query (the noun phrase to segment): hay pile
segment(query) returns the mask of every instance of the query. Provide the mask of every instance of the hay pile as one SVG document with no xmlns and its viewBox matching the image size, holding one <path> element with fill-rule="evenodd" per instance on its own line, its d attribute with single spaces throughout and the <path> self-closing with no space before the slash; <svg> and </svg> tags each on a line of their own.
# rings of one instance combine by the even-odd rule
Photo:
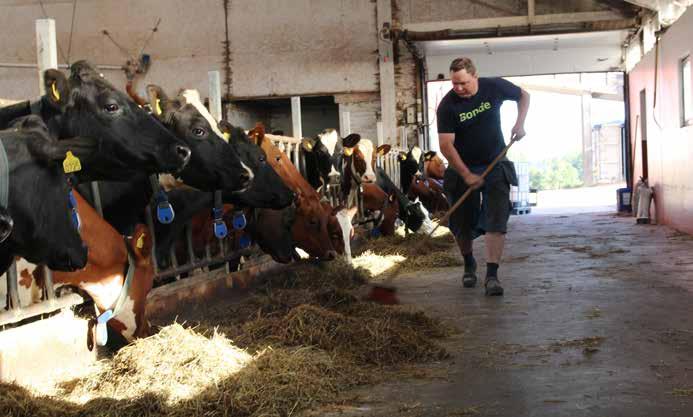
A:
<svg viewBox="0 0 693 417">
<path fill-rule="evenodd" d="M 148 338 L 138 340 L 122 349 L 97 373 L 64 386 L 73 401 L 82 402 L 96 392 L 103 396 L 118 399 L 133 398 L 146 392 L 163 397 L 169 404 L 196 395 L 209 384 L 215 384 L 246 366 L 252 359 L 251 355 L 235 346 L 224 336 L 215 332 L 208 338 L 175 323 L 161 329 L 160 332 Z"/>
<path fill-rule="evenodd" d="M 287 416 L 312 407 L 342 401 L 346 390 L 355 385 L 378 382 L 396 376 L 401 365 L 447 358 L 448 354 L 436 341 L 452 331 L 438 320 L 406 307 L 381 305 L 363 301 L 355 295 L 374 275 L 383 273 L 383 258 L 394 264 L 405 257 L 394 254 L 371 254 L 366 256 L 378 257 L 381 270 L 366 265 L 353 267 L 341 259 L 326 263 L 300 262 L 278 273 L 267 275 L 254 291 L 240 303 L 219 303 L 203 307 L 199 321 L 165 326 L 154 336 L 140 340 L 122 349 L 112 358 L 103 362 L 93 374 L 61 384 L 57 396 L 40 396 L 13 385 L 0 385 L 0 416 L 172 416 Z M 406 248 L 422 236 L 378 239 L 375 244 L 387 248 L 395 241 L 405 252 L 408 264 L 422 265 L 415 253 L 406 253 Z M 434 254 L 450 247 L 455 242 L 446 236 L 438 236 L 427 242 L 424 250 Z"/>
<path fill-rule="evenodd" d="M 341 360 L 328 352 L 308 347 L 296 349 L 268 348 L 252 356 L 236 349 L 221 335 L 208 339 L 175 324 L 163 329 L 159 336 L 142 340 L 121 350 L 111 361 L 113 370 L 107 370 L 89 377 L 72 382 L 60 399 L 34 395 L 26 389 L 10 384 L 0 384 L 0 415 L 13 417 L 74 416 L 124 417 L 155 416 L 186 417 L 191 416 L 285 416 L 292 412 L 334 400 L 342 389 L 353 385 L 353 373 Z M 173 351 L 157 359 L 152 358 L 147 348 L 152 344 L 155 351 L 162 342 Z M 178 347 L 181 335 L 185 340 Z M 166 385 L 172 385 L 172 390 L 166 390 Z M 179 362 L 187 356 L 186 364 Z M 138 357 L 137 353 L 144 353 L 144 357 Z M 235 356 L 229 360 L 228 353 Z M 180 394 L 176 399 L 172 393 Z"/>
<path fill-rule="evenodd" d="M 291 309 L 286 315 L 279 317 L 261 317 L 243 324 L 237 331 L 236 339 L 242 344 L 255 345 L 270 344 L 290 347 L 295 346 L 313 346 L 329 352 L 333 352 L 354 362 L 356 366 L 367 366 L 384 367 L 419 361 L 439 360 L 448 357 L 447 352 L 434 341 L 432 337 L 440 337 L 447 334 L 447 330 L 421 313 L 414 313 L 395 307 L 385 307 L 373 308 L 373 304 L 356 302 L 339 310 L 332 310 L 313 304 L 302 304 Z"/>
<path fill-rule="evenodd" d="M 459 266 L 463 265 L 462 259 L 458 256 L 457 251 L 451 251 L 456 245 L 454 238 L 447 229 L 439 228 L 432 238 L 426 235 L 412 234 L 405 236 L 397 234 L 394 236 L 371 239 L 362 247 L 360 253 L 354 259 L 354 264 L 370 271 L 376 276 L 381 276 L 389 271 L 396 265 L 402 264 L 397 272 L 409 272 L 423 269 Z"/>
</svg>

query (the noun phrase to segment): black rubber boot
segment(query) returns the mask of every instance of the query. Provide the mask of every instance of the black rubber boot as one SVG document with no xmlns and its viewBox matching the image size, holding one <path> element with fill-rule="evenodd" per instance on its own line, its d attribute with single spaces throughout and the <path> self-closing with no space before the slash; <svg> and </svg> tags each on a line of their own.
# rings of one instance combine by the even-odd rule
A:
<svg viewBox="0 0 693 417">
<path fill-rule="evenodd" d="M 502 296 L 504 293 L 503 287 L 500 284 L 498 278 L 494 276 L 489 276 L 491 277 L 486 277 L 485 284 L 485 296 Z"/>
<path fill-rule="evenodd" d="M 477 265 L 475 259 L 470 265 L 465 263 L 465 271 L 462 279 L 464 288 L 472 288 L 476 286 L 477 282 L 477 278 L 476 273 Z"/>
</svg>

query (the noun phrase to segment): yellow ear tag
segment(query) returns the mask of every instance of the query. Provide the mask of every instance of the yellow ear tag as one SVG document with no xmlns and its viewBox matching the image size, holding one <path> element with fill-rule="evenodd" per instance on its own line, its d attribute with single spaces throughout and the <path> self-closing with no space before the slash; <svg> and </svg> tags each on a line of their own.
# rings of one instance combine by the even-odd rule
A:
<svg viewBox="0 0 693 417">
<path fill-rule="evenodd" d="M 51 85 L 51 88 L 53 96 L 55 100 L 55 101 L 59 102 L 61 97 L 60 98 L 60 94 L 56 87 L 56 83 L 54 81 Z"/>
<path fill-rule="evenodd" d="M 223 137 L 226 142 L 228 142 L 229 141 L 231 136 L 230 133 L 226 132 L 223 132 Z"/>
<path fill-rule="evenodd" d="M 303 145 L 306 150 L 311 151 L 313 147 L 313 145 L 309 142 L 304 142 Z"/>
<path fill-rule="evenodd" d="M 144 245 L 144 239 L 146 235 L 146 233 L 142 233 L 136 242 L 136 247 L 139 249 L 143 249 Z"/>
<path fill-rule="evenodd" d="M 160 99 L 156 99 L 155 104 L 155 111 L 157 115 L 161 115 L 163 113 L 160 104 Z"/>
<path fill-rule="evenodd" d="M 354 148 L 345 147 L 344 150 L 344 155 L 349 156 L 351 156 L 353 154 Z"/>
<path fill-rule="evenodd" d="M 80 160 L 76 156 L 75 157 L 71 151 L 67 151 L 66 156 L 63 162 L 64 173 L 70 173 L 79 171 L 82 169 Z"/>
</svg>

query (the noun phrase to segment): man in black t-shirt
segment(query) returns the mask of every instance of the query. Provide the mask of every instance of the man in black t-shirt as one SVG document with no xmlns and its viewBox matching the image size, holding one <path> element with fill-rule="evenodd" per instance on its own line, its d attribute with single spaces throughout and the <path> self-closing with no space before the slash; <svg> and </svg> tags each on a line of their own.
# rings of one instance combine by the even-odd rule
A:
<svg viewBox="0 0 693 417">
<path fill-rule="evenodd" d="M 518 102 L 518 116 L 511 135 L 519 140 L 525 135 L 524 124 L 529 105 L 529 94 L 519 87 L 501 78 L 479 78 L 473 63 L 469 58 L 457 58 L 450 64 L 450 72 L 453 88 L 441 101 L 437 110 L 437 124 L 441 151 L 449 163 L 444 179 L 444 190 L 452 206 L 470 186 L 475 190 L 463 204 L 450 216 L 449 226 L 455 237 L 464 259 L 463 287 L 472 287 L 476 286 L 476 262 L 473 255 L 473 240 L 485 233 L 487 266 L 485 284 L 485 295 L 503 295 L 503 289 L 498 278 L 498 269 L 503 250 L 511 205 L 509 197 L 510 185 L 518 185 L 513 163 L 504 158 L 483 180 L 480 175 L 505 147 L 500 120 L 500 108 L 505 99 Z"/>
</svg>

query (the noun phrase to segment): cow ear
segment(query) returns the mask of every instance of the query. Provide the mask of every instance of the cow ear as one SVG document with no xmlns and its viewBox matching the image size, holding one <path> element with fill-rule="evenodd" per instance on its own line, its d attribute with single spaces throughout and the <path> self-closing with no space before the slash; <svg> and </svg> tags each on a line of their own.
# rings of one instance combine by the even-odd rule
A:
<svg viewBox="0 0 693 417">
<path fill-rule="evenodd" d="M 360 140 L 361 140 L 361 136 L 358 134 L 351 134 L 346 137 L 342 139 L 342 143 L 343 147 L 352 148 L 357 145 Z"/>
<path fill-rule="evenodd" d="M 160 118 L 166 113 L 172 109 L 173 104 L 160 86 L 152 84 L 147 86 L 147 91 L 148 101 L 152 110 L 152 113 L 158 118 Z"/>
<path fill-rule="evenodd" d="M 33 141 L 30 150 L 33 156 L 50 164 L 58 163 L 62 163 L 66 172 L 73 172 L 81 170 L 81 161 L 90 159 L 95 155 L 99 153 L 100 144 L 100 140 L 92 138 L 77 137 L 58 141 L 46 140 L 39 140 Z"/>
<path fill-rule="evenodd" d="M 301 142 L 302 148 L 307 152 L 312 152 L 314 148 L 316 140 L 312 138 L 303 138 Z"/>
<path fill-rule="evenodd" d="M 249 140 L 260 147 L 265 136 L 265 130 L 264 126 L 261 122 L 257 122 L 254 128 L 248 132 Z"/>
<path fill-rule="evenodd" d="M 383 156 L 387 154 L 391 149 L 391 145 L 387 144 L 384 144 L 377 147 L 377 155 L 379 156 Z"/>
<path fill-rule="evenodd" d="M 151 253 L 152 243 L 152 239 L 150 234 L 146 227 L 146 226 L 139 224 L 135 227 L 135 230 L 130 241 L 131 246 L 136 257 L 138 261 L 143 260 L 148 260 Z"/>
<path fill-rule="evenodd" d="M 225 120 L 222 120 L 218 122 L 218 127 L 220 131 L 221 131 L 223 135 L 223 139 L 227 142 L 229 142 L 232 136 L 232 134 L 234 127 L 229 122 Z"/>
<path fill-rule="evenodd" d="M 69 81 L 65 75 L 61 71 L 54 69 L 49 69 L 44 72 L 44 86 L 48 103 L 59 111 L 63 111 L 69 102 L 70 96 L 70 86 Z"/>
</svg>

